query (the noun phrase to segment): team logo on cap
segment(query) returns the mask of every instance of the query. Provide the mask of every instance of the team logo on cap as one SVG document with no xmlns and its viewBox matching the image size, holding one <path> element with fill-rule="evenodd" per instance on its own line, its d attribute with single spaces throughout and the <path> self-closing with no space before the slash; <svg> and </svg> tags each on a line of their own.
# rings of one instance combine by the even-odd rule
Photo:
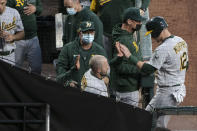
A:
<svg viewBox="0 0 197 131">
<path fill-rule="evenodd" d="M 160 24 L 162 27 L 165 27 L 164 23 L 161 21 Z"/>
<path fill-rule="evenodd" d="M 87 28 L 91 27 L 92 23 L 91 25 L 91 22 L 86 22 L 86 26 Z"/>
</svg>

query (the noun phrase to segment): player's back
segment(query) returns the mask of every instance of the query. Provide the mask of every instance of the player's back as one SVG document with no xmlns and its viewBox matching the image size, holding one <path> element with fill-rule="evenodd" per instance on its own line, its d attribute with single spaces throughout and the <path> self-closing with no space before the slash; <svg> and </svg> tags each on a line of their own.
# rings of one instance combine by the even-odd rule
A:
<svg viewBox="0 0 197 131">
<path fill-rule="evenodd" d="M 173 37 L 168 39 L 157 48 L 159 48 L 163 50 L 165 54 L 165 60 L 161 68 L 158 72 L 158 76 L 160 85 L 172 86 L 175 85 L 180 84 L 184 84 L 185 78 L 186 69 L 188 60 L 188 52 L 187 43 L 181 38 L 177 36 L 175 36 Z"/>
</svg>

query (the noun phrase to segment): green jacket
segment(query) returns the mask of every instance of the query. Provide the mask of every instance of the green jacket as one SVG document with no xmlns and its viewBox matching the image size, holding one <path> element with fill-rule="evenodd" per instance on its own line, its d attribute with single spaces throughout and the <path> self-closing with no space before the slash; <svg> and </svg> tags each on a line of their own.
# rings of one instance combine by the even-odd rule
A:
<svg viewBox="0 0 197 131">
<path fill-rule="evenodd" d="M 126 57 L 122 57 L 120 61 L 119 59 L 118 65 L 117 63 L 112 65 L 111 68 L 111 83 L 110 87 L 116 91 L 121 92 L 130 92 L 138 90 L 140 77 L 140 71 L 137 67 L 136 65 L 129 63 L 129 61 Z M 138 45 L 133 39 L 133 34 L 121 29 L 121 24 L 119 24 L 115 26 L 112 32 L 113 44 L 113 58 L 117 57 L 117 51 L 115 48 L 115 42 L 119 41 L 121 43 L 125 45 L 130 51 L 130 52 L 140 60 L 142 59 L 140 51 Z"/>
<path fill-rule="evenodd" d="M 57 81 L 60 83 L 64 84 L 66 81 L 73 80 L 79 83 L 80 84 L 82 77 L 84 74 L 89 68 L 89 61 L 92 55 L 102 55 L 106 57 L 106 54 L 104 50 L 101 46 L 94 42 L 93 43 L 92 47 L 88 50 L 83 50 L 80 45 L 79 39 L 78 38 L 73 41 L 65 45 L 64 46 L 59 55 L 58 59 L 57 70 L 56 69 L 57 75 Z M 78 70 L 76 70 L 75 65 L 75 55 L 80 55 L 80 69 Z"/>
<path fill-rule="evenodd" d="M 18 11 L 21 16 L 22 21 L 23 23 L 25 34 L 25 39 L 30 39 L 36 36 L 37 36 L 37 29 L 36 16 L 41 14 L 42 10 L 43 10 L 42 5 L 40 0 L 33 0 L 36 2 L 32 3 L 30 3 L 36 6 L 36 12 L 34 14 L 27 16 L 29 15 L 25 15 L 23 11 L 25 6 L 27 6 L 27 2 L 23 0 L 18 0 L 20 1 L 14 0 L 7 0 L 7 6 L 14 8 Z"/>
<path fill-rule="evenodd" d="M 98 16 L 87 8 L 83 8 L 81 11 L 74 15 L 68 15 L 65 20 L 65 23 L 63 37 L 63 41 L 64 45 L 74 40 L 78 35 L 78 31 L 80 22 L 85 21 L 90 21 L 94 22 L 95 28 L 95 37 L 94 41 L 103 47 L 103 25 Z"/>
<path fill-rule="evenodd" d="M 121 23 L 122 23 L 122 14 L 124 11 L 126 9 L 130 7 L 135 7 L 135 0 L 98 0 L 96 1 L 100 3 L 95 4 L 98 5 L 99 5 L 98 10 L 98 15 L 99 15 L 102 22 L 103 22 L 104 30 L 104 34 L 111 37 L 112 29 L 116 24 Z M 142 0 L 142 2 L 141 9 L 146 10 L 148 8 L 150 1 L 151 0 Z"/>
</svg>

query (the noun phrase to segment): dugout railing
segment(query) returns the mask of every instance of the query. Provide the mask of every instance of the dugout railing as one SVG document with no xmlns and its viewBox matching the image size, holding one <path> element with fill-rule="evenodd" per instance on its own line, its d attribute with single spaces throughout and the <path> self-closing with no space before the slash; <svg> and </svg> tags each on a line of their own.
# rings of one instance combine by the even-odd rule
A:
<svg viewBox="0 0 197 131">
<path fill-rule="evenodd" d="M 50 131 L 50 107 L 48 104 L 40 103 L 0 103 L 0 113 L 1 111 L 14 110 L 19 110 L 16 112 L 20 112 L 20 114 L 22 114 L 20 118 L 16 119 L 4 119 L 0 118 L 0 124 L 1 126 L 14 125 L 20 125 L 20 130 L 24 131 L 28 131 L 27 126 L 28 125 L 43 125 L 44 127 L 43 131 Z M 34 115 L 34 117 L 30 119 L 26 117 L 30 116 L 29 115 L 29 113 L 33 113 Z M 32 112 L 35 111 L 36 109 L 36 112 Z M 18 114 L 13 114 L 16 115 Z"/>
<path fill-rule="evenodd" d="M 197 107 L 191 106 L 184 106 L 180 107 L 170 107 L 156 108 L 154 109 L 152 123 L 152 131 L 154 131 L 155 127 L 156 127 L 156 123 L 158 116 L 165 115 L 171 115 L 175 116 L 175 115 L 179 116 L 184 115 L 197 116 Z"/>
</svg>

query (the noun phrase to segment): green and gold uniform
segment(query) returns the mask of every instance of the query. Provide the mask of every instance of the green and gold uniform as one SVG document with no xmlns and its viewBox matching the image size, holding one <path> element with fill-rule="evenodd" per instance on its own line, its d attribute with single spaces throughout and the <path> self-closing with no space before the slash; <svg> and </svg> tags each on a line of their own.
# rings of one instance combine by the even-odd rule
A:
<svg viewBox="0 0 197 131">
<path fill-rule="evenodd" d="M 63 49 L 62 49 L 58 59 L 57 70 L 56 69 L 57 75 L 57 80 L 58 82 L 63 84 L 67 81 L 73 80 L 79 83 L 81 83 L 82 76 L 83 76 L 85 72 L 89 69 L 89 61 L 92 55 L 102 55 L 106 57 L 106 54 L 104 50 L 101 46 L 94 42 L 93 42 L 92 46 L 89 50 L 85 50 L 81 47 L 80 43 L 79 38 L 76 38 L 75 40 L 65 45 L 64 45 Z M 75 67 L 75 63 L 76 55 L 80 55 L 80 68 L 78 71 Z"/>
<path fill-rule="evenodd" d="M 118 64 L 113 64 L 111 67 L 111 85 L 110 87 L 114 90 L 122 93 L 127 92 L 132 92 L 138 90 L 140 76 L 140 72 L 138 68 L 133 64 L 129 63 L 129 60 L 125 58 L 127 57 L 121 57 L 123 58 L 119 58 Z M 141 54 L 138 45 L 134 40 L 133 38 L 133 34 L 121 29 L 121 24 L 118 24 L 113 30 L 112 34 L 113 38 L 113 44 L 114 50 L 113 57 L 117 57 L 117 52 L 115 48 L 115 42 L 119 42 L 123 44 L 129 49 L 131 53 L 139 59 L 141 60 Z"/>
<path fill-rule="evenodd" d="M 112 30 L 113 27 L 117 24 L 122 22 L 121 17 L 124 10 L 130 7 L 135 7 L 135 0 L 101 0 L 92 0 L 92 2 L 90 8 L 92 11 L 97 12 L 100 18 L 103 23 L 104 29 L 104 34 L 107 36 L 111 36 Z M 141 9 L 145 11 L 148 7 L 149 6 L 150 0 L 142 0 L 142 2 Z"/>
<path fill-rule="evenodd" d="M 25 15 L 24 12 L 24 7 L 28 6 L 27 5 L 27 2 L 23 0 L 7 0 L 7 6 L 14 8 L 18 11 L 21 17 L 23 23 L 25 34 L 25 39 L 30 39 L 36 36 L 37 36 L 37 28 L 36 15 L 40 15 L 42 11 L 43 10 L 42 5 L 40 0 L 35 0 L 35 2 L 30 3 L 33 4 L 35 7 L 36 5 L 36 12 L 30 15 Z"/>
</svg>

